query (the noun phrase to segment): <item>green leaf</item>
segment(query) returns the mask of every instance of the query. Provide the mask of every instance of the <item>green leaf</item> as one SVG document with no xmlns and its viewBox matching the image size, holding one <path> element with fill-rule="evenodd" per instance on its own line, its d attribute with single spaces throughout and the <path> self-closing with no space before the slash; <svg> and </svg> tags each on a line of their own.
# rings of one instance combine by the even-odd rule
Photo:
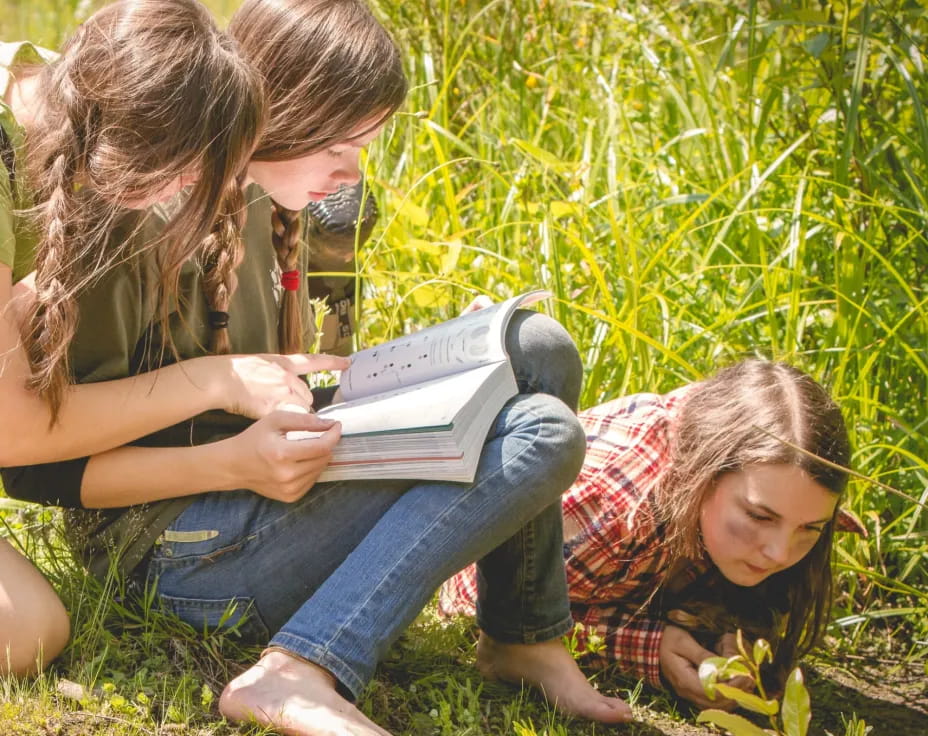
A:
<svg viewBox="0 0 928 736">
<path fill-rule="evenodd" d="M 741 675 L 753 676 L 753 672 L 741 655 L 737 655 L 728 659 L 725 665 L 721 670 L 719 679 L 726 680 Z"/>
<path fill-rule="evenodd" d="M 558 200 L 555 200 L 550 202 L 549 206 L 552 217 L 556 219 L 578 214 L 580 208 L 576 203 Z"/>
<path fill-rule="evenodd" d="M 442 274 L 448 274 L 452 272 L 457 268 L 463 248 L 463 242 L 457 238 L 447 243 L 447 251 L 442 255 L 441 260 L 440 270 Z"/>
<path fill-rule="evenodd" d="M 394 195 L 392 198 L 392 204 L 397 218 L 402 221 L 416 228 L 423 228 L 427 226 L 429 221 L 429 213 L 425 208 L 405 198 Z"/>
<path fill-rule="evenodd" d="M 762 664 L 763 660 L 766 659 L 772 663 L 773 659 L 772 651 L 769 643 L 765 640 L 761 638 L 754 642 L 752 655 L 754 662 L 758 665 Z"/>
<path fill-rule="evenodd" d="M 710 657 L 701 662 L 698 669 L 698 676 L 704 691 L 710 698 L 714 697 L 715 691 L 715 686 L 722 670 L 728 661 L 722 657 Z"/>
<path fill-rule="evenodd" d="M 770 736 L 767 732 L 762 729 L 741 716 L 716 709 L 710 709 L 701 712 L 696 719 L 698 723 L 703 723 L 708 722 L 728 731 L 735 736 Z"/>
<path fill-rule="evenodd" d="M 411 293 L 414 303 L 420 307 L 433 307 L 443 302 L 446 295 L 446 290 L 427 283 L 423 283 L 414 288 Z"/>
<path fill-rule="evenodd" d="M 811 715 L 810 708 L 810 700 L 808 692 L 803 683 L 802 671 L 797 667 L 790 674 L 787 680 L 782 705 L 782 718 L 786 736 L 806 736 Z"/>
<path fill-rule="evenodd" d="M 740 706 L 748 710 L 765 715 L 775 715 L 779 709 L 779 705 L 775 699 L 765 700 L 755 694 L 744 691 L 739 688 L 721 683 L 716 683 L 715 688 L 718 693 L 724 697 L 734 701 Z"/>
<path fill-rule="evenodd" d="M 832 39 L 830 34 L 826 32 L 822 32 L 811 38 L 805 41 L 801 44 L 809 54 L 818 59 L 831 43 Z"/>
<path fill-rule="evenodd" d="M 514 138 L 509 141 L 529 156 L 545 166 L 559 172 L 564 172 L 575 168 L 576 164 L 560 159 L 548 151 L 528 141 Z"/>
</svg>

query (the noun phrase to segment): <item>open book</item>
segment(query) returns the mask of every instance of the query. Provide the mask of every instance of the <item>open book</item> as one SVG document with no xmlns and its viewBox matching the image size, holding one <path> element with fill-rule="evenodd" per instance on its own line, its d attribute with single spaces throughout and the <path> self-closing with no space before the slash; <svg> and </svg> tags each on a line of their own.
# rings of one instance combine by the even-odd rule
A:
<svg viewBox="0 0 928 736">
<path fill-rule="evenodd" d="M 342 402 L 321 410 L 318 416 L 341 421 L 343 434 L 320 481 L 368 478 L 399 478 L 471 482 L 474 478 L 479 456 L 493 421 L 505 403 L 518 392 L 516 382 L 505 348 L 506 327 L 515 309 L 551 296 L 547 291 L 533 291 L 352 355 L 350 368 L 341 374 Z M 319 436 L 316 432 L 288 431 L 287 439 L 300 440 Z"/>
</svg>

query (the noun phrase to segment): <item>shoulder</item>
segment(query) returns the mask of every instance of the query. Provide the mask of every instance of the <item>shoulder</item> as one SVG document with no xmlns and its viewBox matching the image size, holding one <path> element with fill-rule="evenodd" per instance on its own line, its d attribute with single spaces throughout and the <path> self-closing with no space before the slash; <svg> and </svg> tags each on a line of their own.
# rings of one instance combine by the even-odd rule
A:
<svg viewBox="0 0 928 736">
<path fill-rule="evenodd" d="M 581 412 L 579 416 L 586 433 L 587 450 L 583 465 L 577 479 L 565 495 L 563 505 L 566 517 L 595 517 L 601 520 L 596 524 L 617 524 L 636 509 L 649 495 L 654 482 L 662 471 L 669 452 L 667 437 L 667 413 L 661 394 L 643 393 L 619 398 Z"/>
<path fill-rule="evenodd" d="M 582 503 L 589 496 L 609 496 L 617 500 L 621 498 L 634 505 L 648 497 L 670 460 L 671 438 L 675 418 L 693 385 L 688 385 L 666 394 L 640 393 L 618 398 L 580 412 L 579 417 L 586 433 L 587 451 L 583 467 L 569 494 L 573 502 Z"/>
<path fill-rule="evenodd" d="M 50 63 L 58 58 L 58 53 L 37 45 L 29 41 L 15 41 L 13 42 L 0 42 L 0 66 L 9 67 L 20 64 Z"/>
<path fill-rule="evenodd" d="M 579 417 L 587 435 L 588 455 L 601 458 L 601 465 L 619 454 L 624 454 L 638 447 L 661 446 L 665 444 L 670 417 L 670 409 L 674 402 L 666 396 L 652 393 L 640 393 L 616 399 L 580 412 Z"/>
<path fill-rule="evenodd" d="M 40 67 L 54 62 L 59 56 L 55 53 L 26 41 L 18 42 L 0 42 L 0 125 L 9 145 L 18 152 L 24 144 L 25 132 L 16 118 L 12 109 L 5 103 L 11 82 L 15 79 L 16 67 L 27 68 Z"/>
</svg>

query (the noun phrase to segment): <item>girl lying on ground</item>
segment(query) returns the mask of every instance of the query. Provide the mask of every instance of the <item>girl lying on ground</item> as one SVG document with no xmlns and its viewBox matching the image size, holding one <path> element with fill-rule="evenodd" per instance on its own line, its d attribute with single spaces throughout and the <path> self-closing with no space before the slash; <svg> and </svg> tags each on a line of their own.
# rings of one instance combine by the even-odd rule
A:
<svg viewBox="0 0 928 736">
<path fill-rule="evenodd" d="M 82 506 L 113 509 L 105 512 L 73 511 L 71 536 L 97 573 L 105 574 L 113 553 L 124 573 L 156 590 L 161 604 L 196 628 L 226 626 L 269 646 L 255 664 L 225 687 L 219 708 L 230 720 L 255 720 L 288 734 L 386 734 L 351 704 L 372 677 L 379 658 L 428 601 L 444 579 L 476 559 L 483 572 L 484 629 L 501 676 L 536 684 L 562 710 L 609 723 L 630 719 L 629 706 L 592 689 L 560 640 L 571 627 L 563 560 L 560 497 L 580 468 L 585 442 L 574 412 L 582 378 L 577 348 L 559 325 L 541 314 L 521 312 L 513 318 L 506 340 L 521 393 L 503 408 L 488 436 L 473 484 L 378 481 L 315 483 L 339 437 L 339 427 L 312 415 L 280 410 L 250 425 L 226 414 L 205 415 L 145 439 L 146 447 L 126 447 L 82 461 L 70 477 L 57 468 L 26 467 L 4 475 L 9 490 L 22 497 L 36 496 L 42 475 L 75 489 Z M 400 52 L 360 0 L 245 0 L 228 30 L 265 80 L 271 117 L 247 171 L 254 183 L 229 195 L 245 244 L 228 228 L 211 258 L 189 260 L 181 267 L 178 296 L 167 305 L 152 297 L 164 276 L 144 251 L 81 294 L 81 320 L 69 348 L 72 368 L 79 381 L 109 380 L 207 351 L 294 352 L 306 344 L 305 254 L 299 246 L 300 209 L 357 180 L 360 150 L 375 138 L 406 95 Z M 288 443 L 287 430 L 321 430 L 319 439 Z"/>
<path fill-rule="evenodd" d="M 175 277 L 180 264 L 209 237 L 227 189 L 232 186 L 251 153 L 265 114 L 262 82 L 195 0 L 138 0 L 110 5 L 93 14 L 73 35 L 57 56 L 26 43 L 0 44 L 0 372 L 0 464 L 5 466 L 72 458 L 116 447 L 204 410 L 221 408 L 258 418 L 284 398 L 309 406 L 311 398 L 298 375 L 318 364 L 305 357 L 209 356 L 132 379 L 69 387 L 66 367 L 53 375 L 48 368 L 62 358 L 79 322 L 75 296 L 86 283 L 126 256 L 122 241 L 111 236 L 119 213 L 172 197 L 180 188 L 192 182 L 190 196 L 152 246 L 164 265 L 166 282 Z M 57 655 L 68 640 L 69 624 L 63 606 L 41 574 L 5 540 L 0 541 L 0 673 L 32 673 Z M 41 313 L 48 329 L 30 343 L 35 375 L 20 344 L 19 320 L 29 307 L 13 288 L 32 269 L 35 246 L 39 254 L 36 289 L 47 305 Z M 43 483 L 37 500 L 67 504 L 78 497 L 63 484 Z M 45 401 L 29 388 L 42 390 Z"/>
<path fill-rule="evenodd" d="M 565 522 L 565 555 L 573 618 L 601 639 L 605 647 L 589 658 L 601 664 L 611 663 L 659 688 L 665 686 L 702 707 L 721 705 L 705 697 L 696 673 L 705 657 L 734 653 L 734 632 L 741 627 L 749 638 L 765 637 L 775 646 L 769 684 L 776 688 L 790 666 L 818 641 L 826 623 L 831 599 L 831 545 L 836 524 L 848 521 L 837 509 L 848 474 L 828 463 L 846 466 L 849 454 L 846 427 L 838 407 L 814 380 L 788 365 L 751 359 L 665 395 L 640 394 L 618 399 L 580 413 L 587 437 L 587 454 L 581 474 L 562 500 Z M 443 614 L 474 612 L 478 579 L 472 567 L 449 580 L 442 588 L 439 608 Z"/>
</svg>

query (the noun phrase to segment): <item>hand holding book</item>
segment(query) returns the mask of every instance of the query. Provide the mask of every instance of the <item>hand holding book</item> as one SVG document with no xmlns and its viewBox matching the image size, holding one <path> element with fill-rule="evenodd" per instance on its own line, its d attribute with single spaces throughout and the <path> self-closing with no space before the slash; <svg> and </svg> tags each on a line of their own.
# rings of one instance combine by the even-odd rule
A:
<svg viewBox="0 0 928 736">
<path fill-rule="evenodd" d="M 506 328 L 515 309 L 551 296 L 548 292 L 535 291 L 477 310 L 353 355 L 351 367 L 340 376 L 343 402 L 320 410 L 319 416 L 342 422 L 342 436 L 320 481 L 356 478 L 402 478 L 471 481 L 490 425 L 504 404 L 519 391 L 505 349 Z M 305 433 L 290 432 L 287 439 L 309 439 Z"/>
</svg>

